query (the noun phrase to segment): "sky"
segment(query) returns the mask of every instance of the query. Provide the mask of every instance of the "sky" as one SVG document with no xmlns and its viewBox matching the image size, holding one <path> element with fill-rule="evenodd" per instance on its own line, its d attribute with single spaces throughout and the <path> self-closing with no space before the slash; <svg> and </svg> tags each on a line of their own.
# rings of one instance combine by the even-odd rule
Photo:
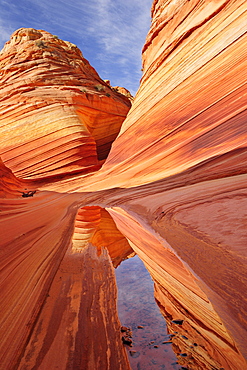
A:
<svg viewBox="0 0 247 370">
<path fill-rule="evenodd" d="M 141 52 L 150 24 L 150 11 L 153 0 L 38 0 L 1 0 L 0 5 L 0 51 L 13 32 L 21 27 L 39 29 L 47 31 L 57 36 L 61 39 L 76 44 L 85 57 L 96 70 L 102 79 L 109 79 L 112 86 L 122 86 L 128 89 L 134 96 L 138 88 L 141 75 Z"/>
</svg>

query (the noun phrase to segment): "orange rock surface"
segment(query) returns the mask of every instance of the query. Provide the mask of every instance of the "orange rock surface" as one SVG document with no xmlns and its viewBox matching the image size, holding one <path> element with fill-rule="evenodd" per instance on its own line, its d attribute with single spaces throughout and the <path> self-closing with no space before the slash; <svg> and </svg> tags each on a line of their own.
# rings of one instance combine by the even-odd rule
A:
<svg viewBox="0 0 247 370">
<path fill-rule="evenodd" d="M 94 246 L 90 245 L 82 249 L 80 253 L 67 252 L 54 278 L 43 308 L 26 347 L 24 355 L 20 363 L 20 368 L 31 369 L 35 368 L 40 369 L 54 368 L 65 369 L 129 369 L 127 355 L 123 346 L 120 334 L 121 325 L 118 319 L 116 307 L 116 288 L 114 272 L 106 249 L 102 250 L 101 254 L 97 256 L 97 251 Z"/>
<path fill-rule="evenodd" d="M 49 368 L 74 369 L 95 368 L 128 369 L 129 365 L 121 343 L 115 302 L 116 291 L 109 254 L 115 266 L 131 252 L 130 247 L 142 258 L 155 283 L 155 296 L 168 323 L 179 364 L 190 369 L 213 369 L 246 370 L 247 306 L 246 223 L 247 217 L 246 130 L 246 52 L 246 6 L 244 1 L 174 1 L 154 0 L 152 8 L 152 24 L 143 49 L 143 77 L 132 107 L 103 166 L 96 172 L 100 165 L 99 160 L 106 156 L 107 127 L 103 124 L 106 105 L 108 114 L 121 119 L 128 113 L 128 103 L 106 83 L 98 82 L 105 88 L 94 88 L 97 74 L 81 57 L 78 50 L 42 31 L 18 30 L 2 54 L 4 67 L 1 78 L 6 82 L 1 129 L 3 133 L 1 173 L 1 294 L 1 366 L 5 369 L 45 369 Z M 48 65 L 55 69 L 50 76 L 43 61 L 56 51 L 61 53 Z M 41 70 L 33 64 L 34 44 L 38 39 L 37 55 L 42 55 Z M 25 54 L 32 50 L 29 68 L 20 69 L 23 50 L 26 67 Z M 60 48 L 68 50 L 74 68 L 68 69 Z M 77 92 L 82 80 L 89 92 Z M 55 74 L 56 69 L 65 71 L 64 81 L 60 83 L 61 73 Z M 32 44 L 32 49 L 20 48 L 23 42 Z M 36 191 L 31 197 L 23 197 L 23 192 Z M 24 76 L 30 79 L 23 86 Z M 100 111 L 98 116 L 94 111 L 97 106 Z"/>
<path fill-rule="evenodd" d="M 133 253 L 133 251 L 128 242 L 121 232 L 117 228 L 112 218 L 109 214 L 105 209 L 100 209 L 100 223 L 98 227 L 92 237 L 90 241 L 100 251 L 102 247 L 106 247 L 111 258 L 114 267 L 116 267 L 126 258 Z"/>
<path fill-rule="evenodd" d="M 1 346 L 1 369 L 12 369 L 18 366 L 27 368 L 40 367 L 79 368 L 118 367 L 129 368 L 125 351 L 122 345 L 119 322 L 116 311 L 116 286 L 108 254 L 98 245 L 88 250 L 90 240 L 101 220 L 101 209 L 97 206 L 79 208 L 78 196 L 36 191 L 41 182 L 56 181 L 73 173 L 87 174 L 100 168 L 100 161 L 105 158 L 130 107 L 129 99 L 111 89 L 83 57 L 76 46 L 58 39 L 49 33 L 32 29 L 20 29 L 13 34 L 1 53 L 1 132 L 1 186 L 1 291 L 3 295 L 1 306 L 1 333 L 4 337 Z M 33 341 L 37 342 L 36 319 L 43 311 L 47 321 L 41 320 L 41 324 L 45 327 L 35 349 Z M 90 326 L 90 316 L 81 318 L 90 308 L 91 299 L 95 299 L 95 310 L 99 318 Z M 78 338 L 68 342 L 87 321 L 89 329 Z M 96 330 L 101 339 L 91 347 L 91 353 L 87 349 Z M 92 264 L 96 264 L 93 280 L 86 278 L 91 274 Z M 76 291 L 80 291 L 82 307 L 76 297 Z M 102 274 L 108 278 L 109 286 L 105 286 Z M 87 303 L 83 301 L 85 293 L 90 291 Z M 67 279 L 72 270 L 74 279 Z M 65 344 L 61 344 L 61 335 L 64 336 Z M 60 288 L 69 298 L 62 296 Z M 80 273 L 83 269 L 85 283 Z M 99 296 L 101 308 L 97 307 Z M 72 264 L 76 260 L 77 270 Z M 113 345 L 109 353 L 109 342 Z M 47 329 L 52 325 L 54 332 Z M 66 357 L 69 350 L 73 355 Z M 61 313 L 67 309 L 67 316 Z M 64 284 L 69 288 L 65 293 Z M 52 304 L 47 298 L 52 296 Z M 60 275 L 65 277 L 60 282 Z"/>
<path fill-rule="evenodd" d="M 78 171 L 85 173 L 100 168 L 98 159 L 105 159 L 108 152 L 130 107 L 128 98 L 112 90 L 99 76 L 82 55 L 80 51 L 75 45 L 61 40 L 47 32 L 30 29 L 20 29 L 15 32 L 0 54 L 0 79 L 2 86 L 0 95 L 1 109 L 1 149 L 0 154 L 4 162 L 18 177 L 27 178 L 38 178 Z"/>
<path fill-rule="evenodd" d="M 115 142 L 102 172 L 103 182 L 107 186 L 122 186 L 127 187 L 139 185 L 175 175 L 204 165 L 208 168 L 204 173 L 205 179 L 226 175 L 246 172 L 246 108 L 246 24 L 245 19 L 246 5 L 245 1 L 231 2 L 225 0 L 211 2 L 205 1 L 161 1 L 154 1 L 152 11 L 153 20 L 143 51 L 143 77 L 131 111 L 121 128 L 120 134 Z M 131 145 L 130 137 L 135 137 L 135 145 Z"/>
</svg>

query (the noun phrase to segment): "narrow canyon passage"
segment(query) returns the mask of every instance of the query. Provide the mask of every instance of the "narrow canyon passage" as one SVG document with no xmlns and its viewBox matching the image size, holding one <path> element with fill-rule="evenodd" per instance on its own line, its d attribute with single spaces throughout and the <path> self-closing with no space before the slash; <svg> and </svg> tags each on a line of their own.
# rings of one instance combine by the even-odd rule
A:
<svg viewBox="0 0 247 370">
<path fill-rule="evenodd" d="M 131 347 L 126 345 L 129 356 L 130 365 L 133 370 L 140 369 L 181 369 L 181 364 L 179 365 L 173 349 L 172 339 L 175 334 L 168 334 L 167 330 L 167 326 L 165 321 L 154 298 L 154 284 L 152 279 L 144 264 L 137 255 L 135 255 L 122 262 L 115 271 L 116 275 L 118 291 L 118 312 L 122 325 L 131 329 L 133 342 Z"/>
<path fill-rule="evenodd" d="M 1 328 L 5 334 L 2 344 L 8 351 L 8 356 L 2 351 L 1 361 L 3 368 L 36 369 L 59 368 L 64 369 L 89 368 L 129 369 L 129 363 L 121 337 L 121 325 L 116 308 L 117 290 L 113 270 L 127 257 L 133 254 L 133 250 L 141 257 L 151 275 L 155 285 L 155 297 L 166 320 L 171 337 L 164 336 L 164 341 L 168 338 L 176 352 L 178 364 L 191 369 L 207 369 L 225 367 L 238 369 L 243 360 L 220 318 L 213 308 L 205 293 L 201 290 L 198 279 L 175 254 L 167 243 L 141 222 L 141 217 L 118 207 L 103 209 L 96 205 L 99 199 L 106 199 L 109 194 L 103 191 L 96 195 L 84 194 L 85 202 L 91 204 L 80 209 L 82 193 L 62 194 L 38 191 L 34 196 L 26 199 L 21 197 L 2 200 L 1 204 L 2 224 L 5 229 L 2 251 L 7 257 L 1 261 L 2 290 L 3 294 L 1 313 L 3 312 Z M 19 225 L 14 234 L 12 225 Z M 172 367 L 176 369 L 177 365 L 174 360 Z"/>
<path fill-rule="evenodd" d="M 143 74 L 138 92 L 133 100 L 125 89 L 123 94 L 102 79 L 76 46 L 45 31 L 25 27 L 15 31 L 0 53 L 0 234 L 0 287 L 1 291 L 0 314 L 0 370 L 129 370 L 131 366 L 122 339 L 121 324 L 117 310 L 117 289 L 114 270 L 135 253 L 144 264 L 154 284 L 154 297 L 166 322 L 170 344 L 177 357 L 175 368 L 193 370 L 247 370 L 247 263 L 246 235 L 247 215 L 247 133 L 246 118 L 247 54 L 246 1 L 168 0 L 154 0 L 151 11 L 152 19 L 142 54 Z M 136 351 L 130 359 L 137 361 Z"/>
</svg>

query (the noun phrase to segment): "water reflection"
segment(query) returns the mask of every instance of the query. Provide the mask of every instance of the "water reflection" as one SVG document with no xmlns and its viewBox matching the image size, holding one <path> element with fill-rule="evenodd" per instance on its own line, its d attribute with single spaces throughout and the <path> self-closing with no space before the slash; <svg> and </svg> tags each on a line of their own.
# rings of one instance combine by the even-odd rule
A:
<svg viewBox="0 0 247 370">
<path fill-rule="evenodd" d="M 132 258 L 125 260 L 121 264 L 116 270 L 116 275 L 118 290 L 118 311 L 120 320 L 123 325 L 131 328 L 133 333 L 133 347 L 126 347 L 129 353 L 129 358 L 132 369 L 139 369 L 143 370 L 148 369 L 164 369 L 168 370 L 173 369 L 181 369 L 181 366 L 177 364 L 177 359 L 172 350 L 172 345 L 170 340 L 170 336 L 167 332 L 167 328 L 166 323 L 154 299 L 154 291 L 153 282 L 149 273 L 140 259 L 137 255 Z"/>
</svg>

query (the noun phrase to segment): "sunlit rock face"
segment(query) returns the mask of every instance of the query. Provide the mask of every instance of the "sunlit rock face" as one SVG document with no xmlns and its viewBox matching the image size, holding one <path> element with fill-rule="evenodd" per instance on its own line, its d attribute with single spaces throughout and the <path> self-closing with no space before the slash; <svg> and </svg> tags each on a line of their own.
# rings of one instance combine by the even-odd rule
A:
<svg viewBox="0 0 247 370">
<path fill-rule="evenodd" d="M 23 28 L 16 31 L 0 53 L 1 113 L 1 148 L 0 155 L 7 166 L 12 169 L 17 176 L 24 178 L 38 178 L 78 171 L 86 173 L 99 168 L 98 159 L 105 159 L 124 119 L 130 107 L 130 102 L 128 98 L 114 91 L 102 80 L 94 69 L 82 55 L 80 51 L 75 45 L 61 40 L 47 32 L 28 28 Z"/>
<path fill-rule="evenodd" d="M 153 20 L 143 51 L 143 78 L 132 108 L 122 127 L 103 168 L 87 184 L 96 189 L 118 186 L 127 189 L 111 194 L 111 213 L 117 226 L 128 239 L 132 247 L 146 263 L 154 278 L 163 288 L 164 298 L 159 294 L 160 305 L 172 307 L 174 303 L 180 317 L 187 313 L 189 318 L 185 326 L 194 328 L 190 331 L 192 339 L 196 331 L 201 333 L 201 348 L 195 356 L 194 369 L 206 362 L 205 369 L 211 366 L 240 369 L 247 367 L 239 352 L 246 354 L 245 342 L 247 326 L 246 263 L 246 187 L 247 183 L 246 168 L 246 59 L 246 41 L 245 2 L 230 2 L 154 1 L 152 9 Z M 156 256 L 157 242 L 151 239 L 143 245 L 147 229 L 156 235 L 159 242 L 169 248 L 169 253 L 160 247 L 162 252 Z M 202 346 L 208 349 L 207 360 L 203 358 Z M 166 263 L 161 268 L 161 256 L 167 255 Z M 185 270 L 192 272 L 191 279 L 183 275 Z M 137 232 L 139 222 L 144 230 Z M 165 279 L 161 277 L 165 272 L 170 274 Z M 197 296 L 204 295 L 203 304 Z M 170 311 L 170 316 L 174 315 L 174 307 Z M 195 291 L 189 286 L 193 282 Z"/>
<path fill-rule="evenodd" d="M 108 241 L 103 238 L 95 246 L 88 244 L 101 222 L 101 208 L 97 206 L 85 207 L 77 194 L 38 191 L 41 182 L 49 183 L 76 173 L 85 175 L 99 169 L 109 150 L 131 105 L 129 99 L 107 85 L 85 59 L 75 45 L 65 42 L 46 32 L 32 29 L 19 29 L 1 51 L 1 122 L 0 126 L 1 140 L 1 200 L 0 204 L 1 220 L 1 337 L 1 368 L 7 369 L 20 368 L 78 368 L 129 368 L 125 351 L 121 341 L 120 324 L 116 310 L 116 286 L 109 256 L 106 249 Z M 90 313 L 92 298 L 96 302 L 93 317 L 84 313 Z M 93 342 L 95 331 L 99 336 L 99 342 Z M 121 257 L 119 252 L 115 258 L 119 262 L 125 255 Z M 132 252 L 126 240 L 121 236 L 128 248 Z M 42 320 L 37 323 L 39 314 Z M 83 269 L 84 278 L 80 275 Z"/>
<path fill-rule="evenodd" d="M 116 290 L 111 263 L 115 266 L 133 250 L 143 260 L 155 283 L 155 297 L 168 323 L 179 364 L 190 369 L 215 369 L 242 370 L 246 368 L 247 307 L 246 224 L 247 215 L 246 192 L 246 66 L 246 6 L 244 1 L 159 1 L 152 3 L 152 24 L 143 49 L 143 77 L 132 107 L 104 164 L 98 172 L 100 156 L 95 149 L 105 147 L 103 128 L 104 115 L 94 116 L 94 107 L 106 101 L 115 104 L 111 112 L 129 104 L 105 82 L 99 83 L 106 88 L 95 87 L 96 72 L 80 57 L 76 69 L 67 69 L 64 77 L 60 72 L 67 63 L 63 56 L 53 58 L 59 71 L 48 76 L 49 86 L 42 80 L 46 65 L 37 77 L 41 84 L 31 92 L 19 87 L 26 74 L 19 69 L 8 78 L 19 81 L 4 95 L 4 99 L 10 99 L 11 105 L 2 105 L 5 127 L 9 132 L 1 146 L 3 160 L 1 182 L 3 190 L 1 194 L 1 293 L 1 364 L 7 369 L 45 369 L 50 368 L 79 369 L 128 369 L 129 365 L 121 343 L 116 308 Z M 79 56 L 78 50 L 60 40 L 49 41 L 51 36 L 43 31 L 20 30 L 6 47 L 3 54 L 20 58 L 17 46 L 23 42 L 43 41 L 36 47 L 40 54 L 52 52 L 52 42 Z M 50 144 L 41 154 L 40 160 L 30 154 L 42 144 L 22 143 L 28 130 L 49 144 L 61 138 L 63 151 L 60 157 Z M 65 150 L 65 137 L 69 146 L 75 140 L 73 128 L 78 125 L 79 139 L 76 162 L 79 167 L 73 168 L 75 157 Z M 29 130 L 36 110 L 35 99 L 39 102 L 41 116 L 37 130 Z M 53 107 L 59 120 L 64 110 L 66 118 L 59 132 L 54 130 Z M 88 77 L 77 77 L 82 66 L 87 64 Z M 63 133 L 63 127 L 72 127 L 71 139 Z M 75 77 L 87 80 L 84 85 L 73 82 Z M 22 197 L 28 191 L 36 191 L 32 197 Z M 30 75 L 36 71 L 36 67 L 30 62 Z M 86 85 L 87 93 L 74 90 Z M 83 152 L 81 145 L 84 139 L 88 144 Z M 91 121 L 98 122 L 92 130 Z M 47 140 L 54 131 L 55 138 Z M 96 330 L 101 335 L 95 338 Z"/>
<path fill-rule="evenodd" d="M 17 195 L 21 194 L 20 189 L 21 187 L 25 188 L 24 187 L 25 182 L 20 179 L 16 178 L 10 169 L 5 166 L 1 159 L 0 160 L 0 198 L 10 198 Z"/>
<path fill-rule="evenodd" d="M 117 267 L 124 259 L 134 253 L 127 240 L 123 235 L 117 228 L 115 223 L 109 213 L 104 209 L 100 209 L 100 223 L 94 233 L 90 241 L 100 251 L 102 247 L 106 247 L 111 258 L 114 267 Z"/>
<path fill-rule="evenodd" d="M 153 2 L 152 11 L 152 24 L 143 49 L 143 75 L 140 88 L 136 96 L 133 108 L 122 126 L 121 131 L 107 160 L 104 173 L 109 173 L 109 177 L 116 176 L 113 182 L 126 187 L 143 184 L 182 173 L 187 170 L 199 169 L 204 165 L 203 174 L 199 173 L 193 181 L 246 172 L 246 77 L 246 29 L 245 16 L 246 6 L 245 1 L 234 2 L 224 1 L 160 1 Z M 134 138 L 135 145 L 131 145 L 130 137 Z"/>
<path fill-rule="evenodd" d="M 90 243 L 95 247 L 100 255 L 102 248 L 106 248 L 108 252 L 114 267 L 117 267 L 123 260 L 133 253 L 133 251 L 128 242 L 121 232 L 117 228 L 110 214 L 103 208 L 96 206 L 84 207 L 79 209 L 75 220 L 75 226 L 72 241 L 72 249 L 73 253 L 80 252 Z"/>
</svg>

